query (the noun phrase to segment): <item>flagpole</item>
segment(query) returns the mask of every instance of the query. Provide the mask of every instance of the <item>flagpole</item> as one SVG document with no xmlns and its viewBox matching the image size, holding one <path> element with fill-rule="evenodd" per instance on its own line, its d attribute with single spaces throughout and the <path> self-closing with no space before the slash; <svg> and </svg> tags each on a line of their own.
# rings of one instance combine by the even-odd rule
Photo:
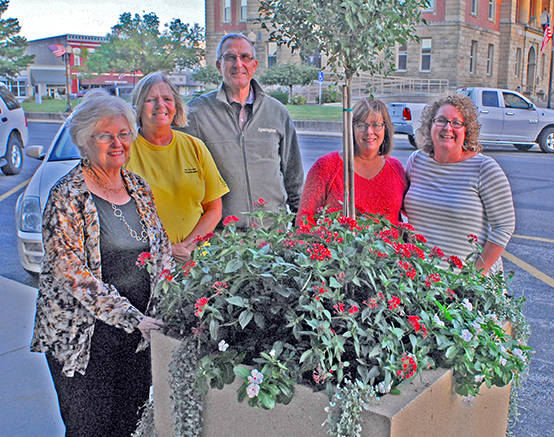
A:
<svg viewBox="0 0 554 437">
<path fill-rule="evenodd" d="M 550 74 L 549 81 L 548 93 L 547 108 L 551 109 L 551 102 L 552 86 L 553 72 L 554 48 L 554 44 L 553 46 L 552 44 L 551 49 Z"/>
</svg>

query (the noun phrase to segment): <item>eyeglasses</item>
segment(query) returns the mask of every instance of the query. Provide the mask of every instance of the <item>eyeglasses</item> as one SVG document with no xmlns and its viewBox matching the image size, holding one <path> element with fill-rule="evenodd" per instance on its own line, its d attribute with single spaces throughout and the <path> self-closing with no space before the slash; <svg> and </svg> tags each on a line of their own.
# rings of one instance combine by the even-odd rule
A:
<svg viewBox="0 0 554 437">
<path fill-rule="evenodd" d="M 359 133 L 365 133 L 369 127 L 371 127 L 373 132 L 378 132 L 382 130 L 385 126 L 385 123 L 373 123 L 369 124 L 365 123 L 357 123 L 355 124 L 354 125 L 354 130 Z"/>
<path fill-rule="evenodd" d="M 96 135 L 91 135 L 91 137 L 95 139 L 99 144 L 108 144 L 113 142 L 116 136 L 120 142 L 128 142 L 133 140 L 133 133 L 130 131 L 126 132 L 121 132 L 115 136 L 111 134 L 105 134 L 107 133 Z"/>
<path fill-rule="evenodd" d="M 238 58 L 239 58 L 242 64 L 247 64 L 254 60 L 254 56 L 244 53 L 240 55 L 238 55 L 229 53 L 221 56 L 222 59 L 223 57 L 224 62 L 232 63 L 236 63 L 237 59 Z"/>
<path fill-rule="evenodd" d="M 448 120 L 444 118 L 433 118 L 432 120 L 433 124 L 439 127 L 445 127 L 449 122 L 453 129 L 460 129 L 467 125 L 465 124 L 467 123 L 457 120 Z"/>
</svg>

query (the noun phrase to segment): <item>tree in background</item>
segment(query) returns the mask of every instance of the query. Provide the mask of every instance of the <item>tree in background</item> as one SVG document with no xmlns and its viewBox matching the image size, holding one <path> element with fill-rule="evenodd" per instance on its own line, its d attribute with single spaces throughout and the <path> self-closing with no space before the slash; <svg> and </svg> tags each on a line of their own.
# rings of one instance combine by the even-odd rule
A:
<svg viewBox="0 0 554 437">
<path fill-rule="evenodd" d="M 417 40 L 416 26 L 422 22 L 421 12 L 428 4 L 427 0 L 344 0 L 340 1 L 318 0 L 260 0 L 259 10 L 262 27 L 270 31 L 270 38 L 278 44 L 289 46 L 292 52 L 313 53 L 318 50 L 327 57 L 327 65 L 340 80 L 344 80 L 343 89 L 343 137 L 345 178 L 344 214 L 350 216 L 354 216 L 354 177 L 351 86 L 352 78 L 361 71 L 367 71 L 371 74 L 388 74 L 394 69 L 394 48 L 397 43 L 404 44 L 408 40 Z"/>
<path fill-rule="evenodd" d="M 306 65 L 300 64 L 286 63 L 284 64 L 279 64 L 266 69 L 260 78 L 260 83 L 268 85 L 281 85 L 289 87 L 289 101 L 292 101 L 293 95 L 293 85 L 308 85 L 318 78 L 318 70 Z"/>
<path fill-rule="evenodd" d="M 214 65 L 209 65 L 202 67 L 197 67 L 191 77 L 197 82 L 202 83 L 206 85 L 212 84 L 217 85 L 221 83 L 222 77 L 220 73 Z"/>
<path fill-rule="evenodd" d="M 176 68 L 180 69 L 196 66 L 204 54 L 204 50 L 199 46 L 204 39 L 204 29 L 197 24 L 191 25 L 183 22 L 179 19 L 173 19 L 170 24 L 165 24 L 165 29 L 160 31 L 160 22 L 156 14 L 152 12 L 142 16 L 138 14 L 124 13 L 120 16 L 119 21 L 108 36 L 108 41 L 100 46 L 87 60 L 88 67 L 91 71 L 118 73 L 124 72 L 131 73 L 140 71 L 144 74 L 159 70 L 170 71 Z"/>
<path fill-rule="evenodd" d="M 0 19 L 0 76 L 10 79 L 14 79 L 21 71 L 27 68 L 27 66 L 33 62 L 35 55 L 26 55 L 25 51 L 28 45 L 27 39 L 18 35 L 21 29 L 18 20 L 13 18 L 7 19 Z M 1 18 L 8 8 L 9 0 L 0 0 L 0 16 Z"/>
</svg>

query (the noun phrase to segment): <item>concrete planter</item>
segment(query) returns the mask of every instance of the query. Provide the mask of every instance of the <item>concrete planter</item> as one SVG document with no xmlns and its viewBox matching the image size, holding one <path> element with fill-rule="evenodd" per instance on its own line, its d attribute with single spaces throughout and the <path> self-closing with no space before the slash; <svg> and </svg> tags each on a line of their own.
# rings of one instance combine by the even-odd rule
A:
<svg viewBox="0 0 554 437">
<path fill-rule="evenodd" d="M 456 394 L 451 370 L 440 369 L 422 372 L 422 377 L 416 377 L 412 384 L 402 388 L 402 395 L 386 395 L 379 404 L 363 413 L 362 427 L 364 436 L 381 437 L 482 437 L 505 437 L 510 393 L 510 386 L 489 389 L 483 387 L 480 395 L 470 402 Z M 236 393 L 242 382 L 236 380 L 234 384 L 222 390 L 211 390 L 205 398 L 202 437 L 292 437 L 304 436 L 317 437 L 327 437 L 326 425 L 322 426 L 327 416 L 324 409 L 328 404 L 328 397 L 323 393 L 313 393 L 308 387 L 298 386 L 292 401 L 288 406 L 278 405 L 271 411 L 258 410 L 237 402 Z M 167 381 L 169 364 L 172 358 L 172 352 L 180 342 L 152 330 L 152 355 L 154 398 L 154 411 L 157 437 L 173 437 L 173 407 L 169 398 L 171 388 Z"/>
</svg>

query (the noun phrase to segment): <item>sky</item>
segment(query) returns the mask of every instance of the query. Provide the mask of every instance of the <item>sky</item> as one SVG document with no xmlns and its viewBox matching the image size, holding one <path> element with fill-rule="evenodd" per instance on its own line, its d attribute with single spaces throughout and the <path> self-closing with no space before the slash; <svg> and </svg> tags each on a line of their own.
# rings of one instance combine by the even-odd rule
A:
<svg viewBox="0 0 554 437">
<path fill-rule="evenodd" d="M 28 41 L 71 33 L 80 35 L 103 36 L 110 33 L 111 27 L 117 24 L 120 15 L 125 12 L 142 15 L 152 12 L 156 13 L 160 21 L 160 31 L 165 23 L 170 23 L 173 18 L 178 18 L 187 23 L 197 23 L 205 27 L 204 0 L 38 0 L 10 0 L 8 8 L 1 18 L 17 18 L 21 27 L 20 36 L 26 37 Z"/>
</svg>

